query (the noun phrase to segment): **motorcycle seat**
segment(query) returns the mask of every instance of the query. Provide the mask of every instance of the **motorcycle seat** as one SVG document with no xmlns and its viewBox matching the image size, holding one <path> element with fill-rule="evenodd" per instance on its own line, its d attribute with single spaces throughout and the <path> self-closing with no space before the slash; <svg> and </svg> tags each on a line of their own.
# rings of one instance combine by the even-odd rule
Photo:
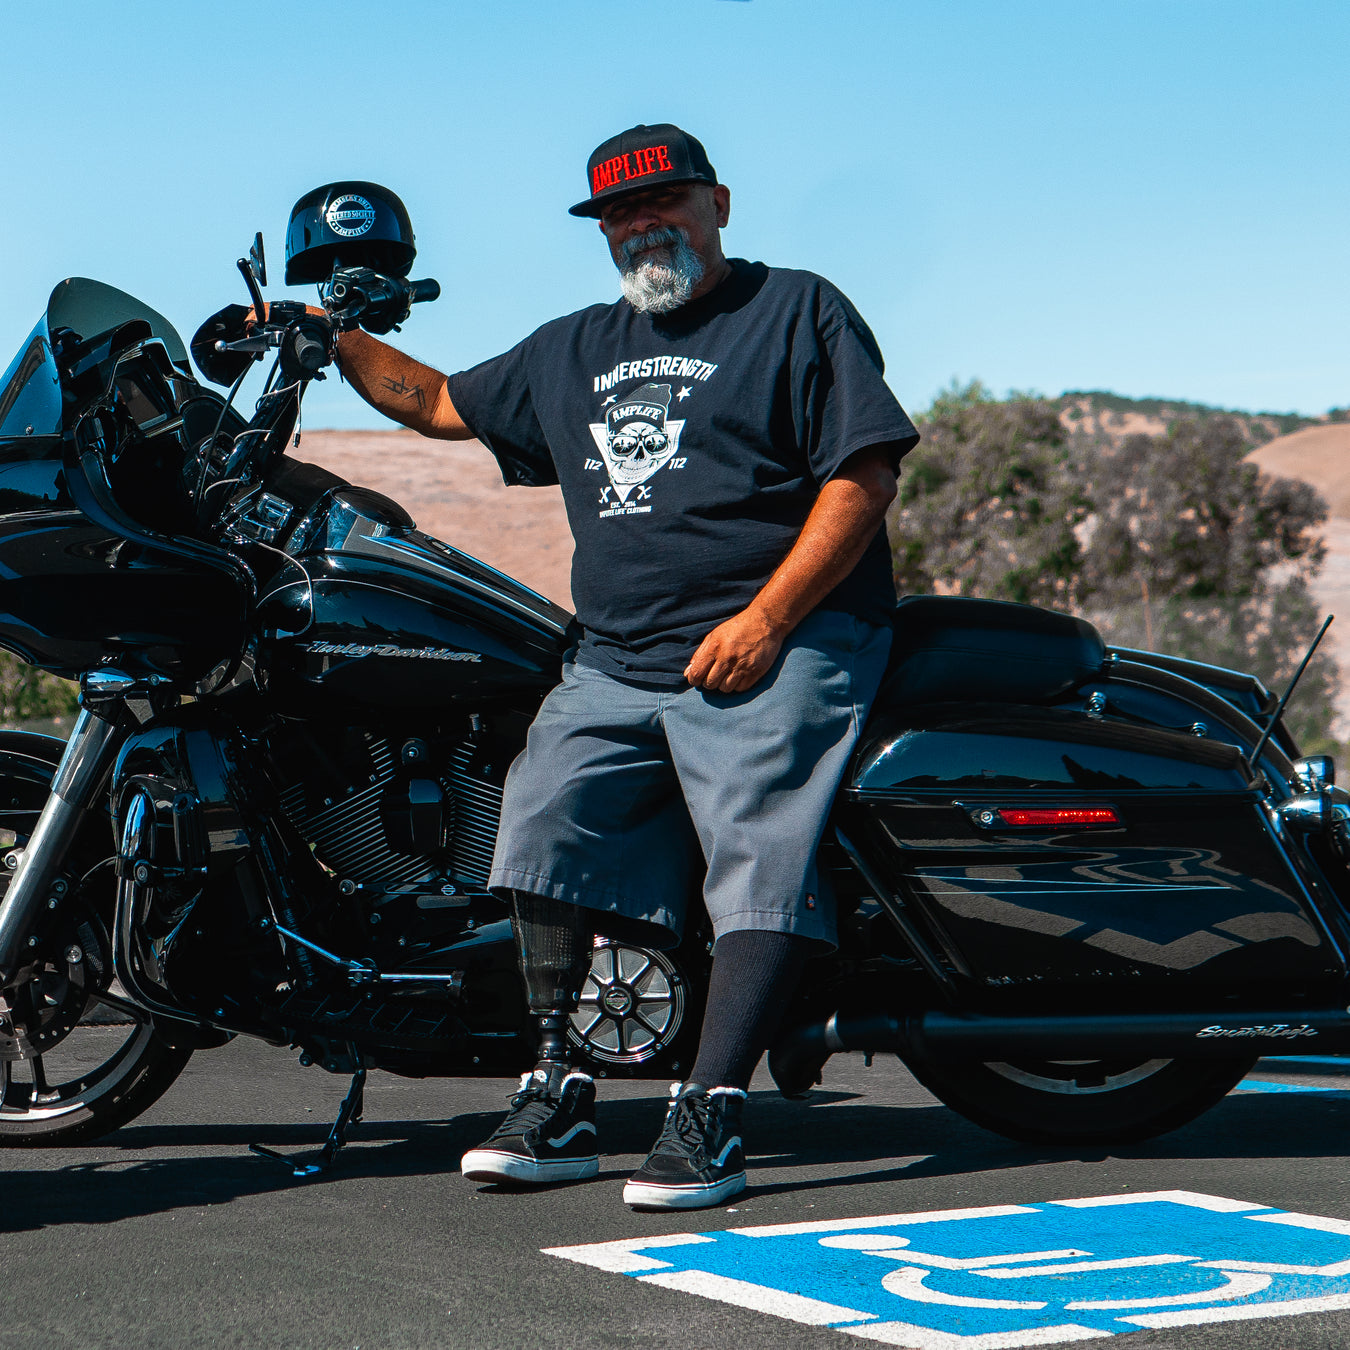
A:
<svg viewBox="0 0 1350 1350">
<path fill-rule="evenodd" d="M 905 597 L 894 612 L 894 636 L 888 670 L 879 699 L 907 704 L 960 701 L 985 701 L 1038 704 L 1052 702 L 1100 674 L 1107 652 L 1097 629 L 1083 619 L 1033 606 L 975 598 L 930 595 Z"/>
</svg>

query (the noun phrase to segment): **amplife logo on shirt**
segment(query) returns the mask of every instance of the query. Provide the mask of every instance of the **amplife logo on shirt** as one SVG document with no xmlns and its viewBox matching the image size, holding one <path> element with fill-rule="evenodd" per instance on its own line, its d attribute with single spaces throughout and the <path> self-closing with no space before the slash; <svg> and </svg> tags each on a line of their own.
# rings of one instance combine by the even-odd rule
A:
<svg viewBox="0 0 1350 1350">
<path fill-rule="evenodd" d="M 600 518 L 647 513 L 652 510 L 650 478 L 665 465 L 675 462 L 685 421 L 668 417 L 672 393 L 671 384 L 647 383 L 612 403 L 605 412 L 605 422 L 588 424 L 610 481 L 600 492 Z"/>
</svg>

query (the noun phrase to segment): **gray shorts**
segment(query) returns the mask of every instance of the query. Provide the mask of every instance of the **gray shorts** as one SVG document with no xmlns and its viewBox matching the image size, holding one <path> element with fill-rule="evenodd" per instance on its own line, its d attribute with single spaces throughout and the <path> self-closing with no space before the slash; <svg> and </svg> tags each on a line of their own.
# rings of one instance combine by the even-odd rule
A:
<svg viewBox="0 0 1350 1350">
<path fill-rule="evenodd" d="M 563 900 L 619 918 L 615 925 L 596 919 L 599 931 L 632 932 L 635 923 L 651 945 L 673 945 L 683 932 L 688 901 L 704 868 L 703 898 L 716 935 L 740 929 L 762 929 L 835 942 L 835 900 L 816 864 L 816 852 L 840 781 L 883 674 L 892 633 L 836 611 L 817 611 L 794 630 L 769 672 L 752 690 L 737 695 L 637 684 L 575 663 L 565 667 L 563 682 L 547 696 L 508 775 L 490 884 Z"/>
</svg>

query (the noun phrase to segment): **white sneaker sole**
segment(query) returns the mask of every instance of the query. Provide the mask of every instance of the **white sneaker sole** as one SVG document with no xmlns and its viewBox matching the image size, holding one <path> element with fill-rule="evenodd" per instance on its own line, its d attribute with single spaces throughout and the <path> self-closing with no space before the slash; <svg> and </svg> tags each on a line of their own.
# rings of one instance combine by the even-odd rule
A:
<svg viewBox="0 0 1350 1350">
<path fill-rule="evenodd" d="M 629 1180 L 625 1185 L 623 1196 L 624 1203 L 633 1207 L 647 1209 L 693 1209 L 717 1206 L 745 1189 L 746 1181 L 745 1172 L 724 1178 L 713 1186 L 666 1186 Z"/>
<path fill-rule="evenodd" d="M 517 1155 L 489 1149 L 475 1149 L 466 1153 L 461 1160 L 461 1173 L 469 1180 L 489 1182 L 509 1181 L 519 1184 L 546 1184 L 559 1181 L 586 1179 L 598 1174 L 598 1156 L 549 1162 L 539 1162 L 522 1159 Z"/>
</svg>

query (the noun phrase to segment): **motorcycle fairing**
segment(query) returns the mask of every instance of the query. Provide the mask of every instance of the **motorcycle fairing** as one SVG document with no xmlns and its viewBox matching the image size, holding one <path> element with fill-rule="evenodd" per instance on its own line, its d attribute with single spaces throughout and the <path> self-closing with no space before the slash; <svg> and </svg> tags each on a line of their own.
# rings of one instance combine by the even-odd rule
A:
<svg viewBox="0 0 1350 1350">
<path fill-rule="evenodd" d="M 71 378 L 101 392 L 117 384 L 107 417 L 121 426 L 121 458 L 147 443 L 137 418 L 181 455 L 186 451 L 172 422 L 179 397 L 198 388 L 173 362 L 182 345 L 162 317 L 112 288 L 75 279 L 60 285 L 0 396 L 12 404 L 0 433 L 0 566 L 0 644 L 33 664 L 70 678 L 110 660 L 129 671 L 192 680 L 239 652 L 244 644 L 251 579 L 247 569 L 225 550 L 167 533 L 129 515 L 114 480 L 146 478 L 135 466 L 117 464 L 113 445 L 96 431 L 77 444 L 79 409 L 64 404 L 53 342 L 69 338 L 62 350 L 81 374 Z M 31 412 L 37 402 L 47 409 L 31 433 L 16 420 L 21 404 Z M 75 322 L 109 324 L 111 332 L 79 330 L 70 326 Z"/>
<path fill-rule="evenodd" d="M 389 710 L 451 711 L 468 701 L 498 701 L 515 696 L 540 698 L 559 680 L 564 652 L 571 639 L 571 615 L 549 601 L 481 563 L 416 530 L 401 508 L 366 490 L 347 488 L 329 490 L 294 530 L 285 548 L 295 559 L 261 604 L 262 637 L 258 660 L 271 696 L 283 707 L 313 715 L 358 717 Z"/>
</svg>

